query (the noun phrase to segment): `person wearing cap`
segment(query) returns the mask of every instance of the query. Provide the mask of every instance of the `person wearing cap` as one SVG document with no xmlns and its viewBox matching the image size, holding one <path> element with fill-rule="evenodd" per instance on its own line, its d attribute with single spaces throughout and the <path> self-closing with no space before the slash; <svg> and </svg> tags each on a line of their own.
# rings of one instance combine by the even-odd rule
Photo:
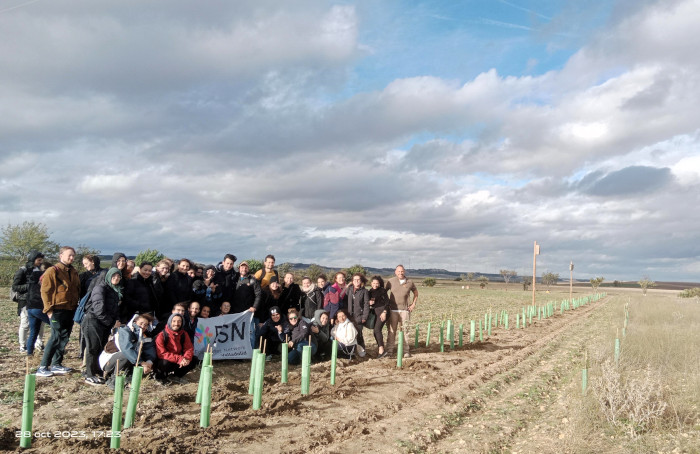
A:
<svg viewBox="0 0 700 454">
<path fill-rule="evenodd" d="M 285 316 L 280 312 L 280 308 L 277 306 L 272 306 L 269 311 L 269 318 L 264 322 L 258 324 L 258 337 L 262 336 L 264 340 L 267 340 L 267 347 L 266 351 L 268 360 L 272 359 L 272 355 L 279 355 L 281 342 L 279 334 L 283 332 L 285 328 L 288 324 Z"/>
<path fill-rule="evenodd" d="M 239 313 L 247 310 L 255 313 L 254 317 L 261 321 L 265 321 L 268 316 L 268 311 L 263 305 L 262 291 L 259 283 L 249 272 L 249 266 L 247 261 L 242 261 L 239 265 L 239 271 L 234 293 L 233 302 L 233 306 L 232 313 Z"/>
<path fill-rule="evenodd" d="M 20 322 L 18 334 L 19 340 L 19 348 L 21 353 L 33 354 L 33 349 L 43 350 L 43 326 L 42 321 L 48 324 L 48 319 L 38 315 L 30 319 L 28 308 L 35 307 L 31 305 L 30 299 L 30 292 L 39 300 L 36 309 L 43 309 L 43 304 L 41 300 L 40 293 L 35 292 L 31 292 L 31 286 L 38 286 L 38 278 L 34 282 L 32 278 L 36 272 L 39 272 L 38 276 L 41 276 L 41 266 L 43 262 L 44 256 L 41 252 L 33 250 L 28 253 L 26 264 L 18 269 L 14 276 L 11 289 L 17 295 L 13 298 L 17 303 L 17 314 L 20 318 Z M 28 338 L 32 332 L 32 327 L 36 328 L 36 332 L 31 343 L 27 344 Z"/>
</svg>

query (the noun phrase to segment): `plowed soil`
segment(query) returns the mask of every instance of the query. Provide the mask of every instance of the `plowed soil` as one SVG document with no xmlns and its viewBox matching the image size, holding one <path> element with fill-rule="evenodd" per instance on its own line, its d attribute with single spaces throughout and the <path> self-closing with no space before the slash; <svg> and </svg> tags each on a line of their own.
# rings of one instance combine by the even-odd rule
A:
<svg viewBox="0 0 700 454">
<path fill-rule="evenodd" d="M 438 345 L 419 346 L 398 370 L 395 358 L 373 359 L 377 350 L 370 348 L 368 358 L 351 362 L 339 361 L 336 386 L 329 385 L 330 361 L 311 366 L 311 394 L 303 397 L 300 392 L 300 370 L 290 365 L 289 384 L 280 384 L 280 362 L 267 362 L 262 410 L 254 411 L 248 391 L 249 361 L 215 361 L 211 428 L 199 428 L 200 408 L 195 402 L 199 369 L 187 376 L 191 383 L 164 387 L 149 379 L 143 383 L 134 427 L 122 431 L 121 446 L 123 452 L 154 453 L 232 452 L 249 453 L 457 452 L 577 452 L 577 448 L 566 444 L 572 430 L 566 418 L 570 392 L 563 388 L 581 385 L 570 378 L 580 369 L 584 340 L 595 326 L 590 318 L 604 317 L 607 298 L 534 323 L 525 329 L 496 329 L 482 342 L 469 343 L 465 332 L 465 346 L 441 353 Z M 81 438 L 35 438 L 29 452 L 80 453 L 109 452 L 109 440 L 98 433 L 110 430 L 113 398 L 108 387 L 90 387 L 81 381 L 79 372 L 65 377 L 37 378 L 34 424 L 34 432 L 76 431 Z M 0 407 L 5 426 L 0 435 L 0 450 L 19 451 L 19 439 L 14 436 L 20 425 L 25 364 L 14 348 L 0 359 L 0 382 L 5 386 Z M 79 369 L 75 341 L 70 342 L 65 364 Z M 124 407 L 129 393 L 125 390 Z"/>
</svg>

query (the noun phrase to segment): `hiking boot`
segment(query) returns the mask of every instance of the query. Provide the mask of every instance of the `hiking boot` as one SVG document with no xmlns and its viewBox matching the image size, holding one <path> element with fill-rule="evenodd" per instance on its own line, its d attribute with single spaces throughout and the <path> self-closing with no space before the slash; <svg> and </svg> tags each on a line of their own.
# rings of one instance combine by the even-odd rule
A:
<svg viewBox="0 0 700 454">
<path fill-rule="evenodd" d="M 60 365 L 55 365 L 57 366 L 51 366 L 51 372 L 56 375 L 63 375 L 71 373 L 74 369 Z"/>
<path fill-rule="evenodd" d="M 49 370 L 45 366 L 41 366 L 36 370 L 35 375 L 38 377 L 50 377 L 55 376 L 53 372 Z"/>
</svg>

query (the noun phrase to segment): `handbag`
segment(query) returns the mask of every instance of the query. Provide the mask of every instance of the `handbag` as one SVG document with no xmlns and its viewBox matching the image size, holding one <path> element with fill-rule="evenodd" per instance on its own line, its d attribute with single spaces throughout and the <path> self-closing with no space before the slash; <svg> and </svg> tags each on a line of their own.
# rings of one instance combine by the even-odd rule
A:
<svg viewBox="0 0 700 454">
<path fill-rule="evenodd" d="M 375 326 L 376 320 L 376 314 L 372 311 L 371 310 L 367 319 L 364 324 L 365 327 L 371 330 L 373 330 Z"/>
</svg>

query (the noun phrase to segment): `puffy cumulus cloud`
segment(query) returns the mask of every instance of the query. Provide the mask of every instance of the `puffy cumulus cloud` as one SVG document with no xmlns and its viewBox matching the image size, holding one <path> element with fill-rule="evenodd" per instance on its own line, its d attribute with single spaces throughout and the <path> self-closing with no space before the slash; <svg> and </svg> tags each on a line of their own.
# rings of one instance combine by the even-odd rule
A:
<svg viewBox="0 0 700 454">
<path fill-rule="evenodd" d="M 339 267 L 358 262 L 374 266 L 438 267 L 496 273 L 503 267 L 530 273 L 532 240 L 543 245 L 539 268 L 564 273 L 573 259 L 577 275 L 637 279 L 647 273 L 655 280 L 692 279 L 697 270 L 699 214 L 687 208 L 700 204 L 698 98 L 700 78 L 694 53 L 699 39 L 692 26 L 700 17 L 696 1 L 638 3 L 616 18 L 559 69 L 532 76 L 507 75 L 487 68 L 471 80 L 450 80 L 433 74 L 405 75 L 369 92 L 346 92 L 348 74 L 362 54 L 359 31 L 363 24 L 352 6 L 299 2 L 293 6 L 271 2 L 219 2 L 216 7 L 183 1 L 171 2 L 166 10 L 149 3 L 128 9 L 120 2 L 41 3 L 0 16 L 6 40 L 0 40 L 2 114 L 0 170 L 0 222 L 46 221 L 58 242 L 83 243 L 110 252 L 116 249 L 132 254 L 152 246 L 170 254 L 216 263 L 226 251 L 245 259 L 275 253 L 280 261 L 314 262 Z"/>
</svg>

